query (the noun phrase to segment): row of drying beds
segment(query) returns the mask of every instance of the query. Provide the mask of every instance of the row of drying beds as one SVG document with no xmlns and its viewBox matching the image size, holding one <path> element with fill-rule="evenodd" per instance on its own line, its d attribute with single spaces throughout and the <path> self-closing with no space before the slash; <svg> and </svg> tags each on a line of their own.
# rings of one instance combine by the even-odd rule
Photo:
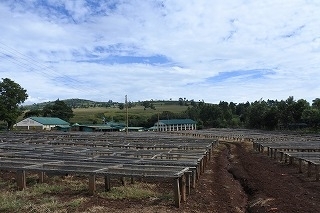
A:
<svg viewBox="0 0 320 213">
<path fill-rule="evenodd" d="M 307 163 L 307 173 L 308 177 L 312 177 L 312 168 L 314 168 L 315 177 L 316 177 L 317 182 L 320 178 L 319 170 L 320 164 L 320 141 L 287 141 L 263 142 L 253 142 L 253 148 L 257 151 L 263 153 L 267 148 L 267 155 L 274 159 L 278 159 L 282 162 L 283 161 L 286 163 L 292 164 L 297 160 L 299 167 L 299 172 L 302 173 L 303 171 L 303 165 Z"/>
<path fill-rule="evenodd" d="M 99 138 L 91 139 L 85 137 L 80 139 L 75 140 L 71 138 L 55 139 L 37 138 L 30 139 L 20 138 L 15 138 L 5 139 L 1 142 L 7 142 L 13 144 L 17 143 L 38 144 L 64 145 L 73 146 L 86 146 L 109 147 L 137 148 L 146 149 L 157 149 L 166 148 L 170 147 L 183 149 L 184 148 L 193 149 L 197 149 L 197 146 L 201 148 L 207 144 L 211 144 L 212 140 L 204 139 L 200 140 L 192 139 L 182 139 L 184 140 L 162 138 L 158 139 L 152 138 L 153 139 L 137 138 L 128 138 L 124 139 L 114 138 L 109 138 L 108 140 Z"/>
<path fill-rule="evenodd" d="M 192 139 L 192 137 L 183 137 L 177 134 L 159 133 L 155 132 L 149 133 L 148 132 L 138 133 L 133 132 L 128 135 L 121 133 L 114 132 L 106 134 L 97 132 L 92 133 L 88 134 L 84 134 L 80 132 L 53 132 L 55 133 L 47 132 L 8 132 L 6 133 L 1 133 L 3 139 L 9 140 L 13 138 L 23 140 L 46 139 L 50 140 L 53 139 L 58 139 L 66 140 L 64 139 L 75 140 L 103 140 L 105 141 L 117 139 L 118 140 L 130 140 L 134 139 L 138 140 L 159 139 Z"/>
<path fill-rule="evenodd" d="M 181 201 L 186 201 L 186 195 L 191 193 L 190 187 L 195 188 L 195 183 L 197 176 L 197 164 L 190 162 L 185 162 L 185 166 L 168 166 L 147 164 L 151 162 L 146 161 L 139 164 L 124 164 L 105 162 L 104 163 L 85 161 L 78 162 L 72 161 L 46 160 L 23 159 L 19 158 L 1 158 L 0 169 L 14 171 L 16 172 L 16 180 L 19 190 L 26 188 L 26 173 L 29 172 L 38 173 L 39 177 L 39 182 L 44 182 L 45 174 L 50 175 L 63 175 L 67 174 L 84 175 L 88 176 L 89 180 L 89 191 L 92 195 L 96 190 L 96 178 L 100 176 L 104 177 L 105 183 L 105 190 L 109 191 L 111 187 L 111 178 L 123 178 L 128 177 L 132 179 L 137 178 L 163 180 L 170 179 L 173 181 L 174 189 L 174 195 L 175 205 L 179 208 Z"/>
<path fill-rule="evenodd" d="M 185 160 L 198 161 L 201 165 L 205 164 L 207 160 L 211 157 L 211 149 L 193 150 L 175 150 L 171 149 L 167 150 L 137 150 L 131 149 L 109 148 L 85 147 L 78 147 L 56 146 L 41 146 L 22 144 L 17 145 L 17 144 L 12 145 L 8 144 L 0 144 L 0 156 L 5 157 L 34 158 L 32 159 L 54 159 L 77 160 L 87 160 L 103 158 L 116 159 L 124 158 L 129 160 L 134 161 L 142 159 L 167 160 Z"/>
<path fill-rule="evenodd" d="M 51 155 L 66 155 L 75 154 L 81 156 L 126 156 L 140 158 L 154 158 L 175 159 L 196 158 L 201 157 L 207 153 L 211 154 L 211 150 L 217 143 L 216 141 L 209 143 L 208 142 L 201 144 L 185 144 L 181 145 L 177 144 L 153 146 L 149 144 L 145 144 L 146 148 L 141 148 L 141 144 L 139 149 L 135 146 L 130 146 L 126 145 L 105 147 L 79 146 L 69 146 L 69 144 L 58 145 L 46 144 L 39 144 L 13 143 L 8 143 L 6 142 L 0 143 L 0 155 L 11 156 L 19 155 L 21 156 L 30 154 L 34 156 Z"/>
<path fill-rule="evenodd" d="M 186 195 L 190 193 L 190 188 L 195 188 L 195 182 L 204 171 L 205 165 L 210 158 L 213 147 L 200 156 L 194 157 L 187 156 L 182 158 L 139 158 L 130 156 L 118 155 L 109 156 L 96 154 L 92 156 L 88 155 L 90 148 L 82 151 L 69 149 L 64 146 L 64 152 L 51 150 L 54 147 L 33 147 L 36 149 L 30 149 L 30 143 L 26 148 L 29 148 L 25 150 L 15 144 L 11 150 L 3 144 L 0 152 L 1 160 L 0 169 L 5 170 L 16 171 L 16 179 L 19 190 L 26 188 L 26 172 L 38 172 L 40 181 L 44 181 L 44 174 L 81 174 L 89 176 L 89 192 L 93 194 L 96 189 L 95 181 L 97 176 L 103 176 L 105 179 L 105 189 L 110 190 L 110 178 L 128 177 L 132 178 L 149 178 L 162 180 L 167 179 L 173 180 L 174 189 L 175 205 L 179 208 L 181 201 L 186 201 Z M 61 147 L 56 148 L 61 150 Z"/>
</svg>

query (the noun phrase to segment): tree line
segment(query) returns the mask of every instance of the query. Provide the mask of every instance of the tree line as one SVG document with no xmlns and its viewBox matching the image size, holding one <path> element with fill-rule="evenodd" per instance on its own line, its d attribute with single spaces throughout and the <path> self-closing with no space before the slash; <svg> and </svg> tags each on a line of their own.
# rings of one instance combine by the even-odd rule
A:
<svg viewBox="0 0 320 213">
<path fill-rule="evenodd" d="M 210 127 L 223 128 L 227 127 L 236 128 L 245 128 L 270 130 L 281 129 L 300 128 L 307 127 L 316 129 L 319 128 L 320 122 L 320 99 L 318 98 L 314 99 L 311 104 L 304 99 L 294 100 L 294 96 L 290 96 L 285 100 L 260 100 L 249 103 L 250 102 L 235 104 L 237 103 L 221 101 L 219 104 L 208 104 L 200 101 L 196 106 L 190 107 L 186 110 L 186 116 L 197 121 L 201 127 L 206 128 Z"/>
<path fill-rule="evenodd" d="M 179 105 L 187 105 L 188 109 L 181 113 L 175 113 L 168 111 L 164 111 L 159 114 L 154 114 L 147 119 L 143 118 L 129 116 L 129 125 L 134 126 L 152 127 L 157 120 L 180 119 L 189 118 L 195 120 L 197 123 L 198 128 L 243 128 L 269 130 L 289 129 L 306 128 L 317 130 L 320 126 L 320 99 L 318 98 L 314 99 L 311 104 L 303 99 L 295 100 L 293 96 L 289 96 L 286 100 L 260 100 L 252 102 L 238 103 L 221 101 L 217 104 L 205 103 L 203 100 L 198 102 L 192 100 L 188 103 L 182 98 L 179 99 Z"/>
</svg>

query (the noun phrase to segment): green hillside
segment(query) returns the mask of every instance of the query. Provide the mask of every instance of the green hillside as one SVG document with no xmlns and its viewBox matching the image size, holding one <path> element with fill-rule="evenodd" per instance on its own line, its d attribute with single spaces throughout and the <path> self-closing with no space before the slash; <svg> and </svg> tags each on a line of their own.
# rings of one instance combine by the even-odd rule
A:
<svg viewBox="0 0 320 213">
<path fill-rule="evenodd" d="M 75 98 L 77 99 L 69 99 L 61 100 L 64 102 L 69 106 L 73 108 L 79 108 L 98 107 L 103 107 L 110 106 L 114 104 L 116 104 L 116 102 L 112 102 L 110 99 L 108 102 L 100 102 L 89 100 L 83 99 L 79 99 Z M 54 101 L 50 101 L 48 102 L 44 102 L 31 105 L 27 105 L 23 107 L 27 110 L 36 109 L 41 109 L 46 105 L 54 103 Z"/>
<path fill-rule="evenodd" d="M 111 107 L 97 107 L 81 108 L 77 108 L 73 109 L 75 116 L 69 122 L 76 123 L 102 123 L 104 118 L 107 121 L 117 121 L 115 122 L 125 121 L 126 115 L 126 109 L 122 109 L 122 110 L 115 106 Z M 147 108 L 146 109 L 141 105 L 136 105 L 128 109 L 128 116 L 130 121 L 136 121 L 135 124 L 138 124 L 137 120 L 141 121 L 145 121 L 153 116 L 163 113 L 163 112 L 180 113 L 184 112 L 188 106 L 174 105 L 170 104 L 170 105 L 164 103 L 158 102 L 154 104 L 155 109 Z"/>
<path fill-rule="evenodd" d="M 89 100 L 81 99 L 68 99 L 64 100 L 61 100 L 71 107 L 75 116 L 70 120 L 71 123 L 88 124 L 98 124 L 109 121 L 122 122 L 126 120 L 126 110 L 123 103 L 113 102 L 111 99 L 107 102 L 98 102 Z M 184 112 L 188 107 L 191 104 L 190 101 L 180 99 L 180 100 L 147 101 L 131 102 L 128 103 L 128 110 L 129 124 L 132 126 L 137 126 L 142 125 L 149 122 L 151 126 L 151 124 L 159 114 L 163 116 L 168 118 L 172 118 L 173 113 L 179 114 Z M 30 110 L 41 109 L 46 105 L 55 103 L 53 102 L 46 102 L 25 106 L 23 107 L 26 111 Z M 18 119 L 21 120 L 23 115 Z"/>
</svg>

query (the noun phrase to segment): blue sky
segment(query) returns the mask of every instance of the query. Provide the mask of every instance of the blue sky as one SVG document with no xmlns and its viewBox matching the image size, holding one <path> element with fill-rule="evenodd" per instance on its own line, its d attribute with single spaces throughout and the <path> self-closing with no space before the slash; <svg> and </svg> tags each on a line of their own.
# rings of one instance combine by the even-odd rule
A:
<svg viewBox="0 0 320 213">
<path fill-rule="evenodd" d="M 126 94 L 130 101 L 179 99 L 180 97 L 214 103 L 225 101 L 239 103 L 263 99 L 284 100 L 291 96 L 297 100 L 303 98 L 310 102 L 319 97 L 320 87 L 320 20 L 319 16 L 320 2 L 316 0 L 269 0 L 265 1 L 247 0 L 214 1 L 200 0 L 102 0 L 98 1 L 88 0 L 1 0 L 0 5 L 0 78 L 10 78 L 26 89 L 29 95 L 28 104 L 59 99 L 81 98 L 99 101 L 106 101 L 110 100 L 123 102 Z"/>
</svg>

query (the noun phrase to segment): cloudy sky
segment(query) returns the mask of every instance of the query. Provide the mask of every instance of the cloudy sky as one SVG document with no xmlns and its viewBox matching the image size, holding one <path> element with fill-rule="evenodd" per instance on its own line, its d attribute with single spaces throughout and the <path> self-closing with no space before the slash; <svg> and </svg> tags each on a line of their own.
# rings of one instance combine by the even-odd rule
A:
<svg viewBox="0 0 320 213">
<path fill-rule="evenodd" d="M 180 97 L 218 104 L 219 100 L 237 103 L 250 102 L 261 99 L 285 100 L 291 95 L 296 100 L 305 99 L 311 103 L 313 99 L 320 97 L 320 1 L 316 0 L 213 0 L 34 0 L 0 0 L 0 78 L 9 78 L 25 88 L 29 96 L 27 103 L 34 103 L 57 99 L 80 98 L 98 101 L 106 101 L 110 100 L 123 102 L 126 94 L 131 101 L 178 99 Z"/>
</svg>

